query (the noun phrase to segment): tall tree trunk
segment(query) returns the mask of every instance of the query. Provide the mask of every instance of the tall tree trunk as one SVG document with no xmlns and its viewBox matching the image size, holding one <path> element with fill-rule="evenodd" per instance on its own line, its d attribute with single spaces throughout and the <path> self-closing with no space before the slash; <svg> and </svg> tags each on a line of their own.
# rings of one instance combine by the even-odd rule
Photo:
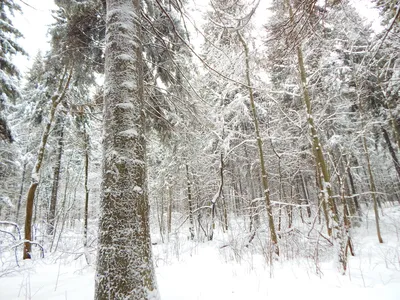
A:
<svg viewBox="0 0 400 300">
<path fill-rule="evenodd" d="M 89 214 L 88 216 L 89 204 L 89 194 L 90 192 L 88 186 L 89 164 L 89 150 L 90 152 L 89 145 L 89 134 L 88 134 L 86 129 L 86 125 L 84 124 L 83 131 L 84 137 L 84 187 L 85 193 L 84 214 L 84 235 L 83 239 L 84 243 L 84 247 L 86 248 L 88 244 L 88 222 Z"/>
<path fill-rule="evenodd" d="M 152 259 L 149 220 L 149 210 L 146 174 L 146 143 L 144 135 L 143 62 L 142 56 L 141 15 L 141 9 L 140 0 L 106 0 L 106 32 L 103 137 L 103 169 L 102 194 L 100 206 L 99 235 L 95 291 L 95 299 L 99 300 L 114 299 L 130 299 L 134 300 L 159 299 Z"/>
<path fill-rule="evenodd" d="M 328 218 L 327 225 L 328 234 L 332 236 L 332 221 L 337 224 L 339 223 L 338 217 L 338 213 L 336 205 L 332 196 L 332 191 L 330 179 L 330 175 L 323 151 L 319 136 L 315 127 L 313 116 L 312 114 L 311 101 L 308 91 L 307 80 L 301 47 L 297 47 L 298 65 L 299 65 L 301 82 L 303 91 L 303 99 L 305 103 L 306 107 L 307 115 L 307 119 L 310 129 L 310 134 L 312 139 L 312 143 L 313 151 L 315 155 L 316 165 L 319 170 L 321 181 L 320 186 L 323 197 L 323 201 L 329 205 L 330 212 L 330 216 L 326 214 L 327 211 L 325 210 L 325 217 Z"/>
<path fill-rule="evenodd" d="M 63 150 L 64 128 L 64 122 L 62 116 L 58 116 L 56 120 L 55 127 L 56 134 L 58 134 L 58 138 L 57 155 L 55 164 L 54 168 L 53 177 L 52 190 L 50 200 L 50 204 L 47 222 L 47 233 L 49 236 L 53 236 L 54 232 L 55 217 L 58 194 L 59 180 L 60 176 L 61 164 Z"/>
<path fill-rule="evenodd" d="M 171 232 L 172 222 L 172 185 L 167 185 L 168 195 L 168 206 L 167 219 L 167 223 L 168 239 Z"/>
<path fill-rule="evenodd" d="M 315 125 L 312 112 L 311 99 L 308 90 L 307 78 L 301 46 L 297 46 L 297 53 L 298 65 L 300 74 L 301 86 L 303 94 L 303 100 L 306 107 L 307 117 L 307 121 L 309 125 L 312 142 L 313 153 L 315 158 L 316 166 L 319 170 L 320 177 L 320 186 L 323 204 L 323 208 L 326 220 L 328 234 L 331 236 L 333 227 L 337 227 L 339 223 L 339 218 L 337 208 L 332 195 L 331 181 L 330 174 L 324 155 L 323 149 Z M 294 23 L 294 17 L 291 4 L 290 4 L 289 0 L 287 0 L 291 22 Z M 330 213 L 329 215 L 325 206 L 327 203 L 329 207 Z"/>
<path fill-rule="evenodd" d="M 259 131 L 259 127 L 254 98 L 252 84 L 250 77 L 250 65 L 249 50 L 246 42 L 238 30 L 237 34 L 243 46 L 245 54 L 245 65 L 246 63 L 245 73 L 246 81 L 249 94 L 250 103 L 253 119 L 258 148 L 260 162 L 262 181 L 262 185 L 266 206 L 267 215 L 271 238 L 272 243 L 274 247 L 274 252 L 279 256 L 279 252 L 278 239 L 276 233 L 270 198 L 270 192 L 269 188 L 268 175 L 265 166 L 264 156 L 263 152 L 262 139 Z"/>
<path fill-rule="evenodd" d="M 18 223 L 18 222 L 21 206 L 23 194 L 24 184 L 26 176 L 26 171 L 27 161 L 25 161 L 23 165 L 23 169 L 21 182 L 19 194 L 17 204 L 17 209 L 15 218 L 15 222 Z"/>
<path fill-rule="evenodd" d="M 55 116 L 56 110 L 59 104 L 63 99 L 68 88 L 72 75 L 72 67 L 66 80 L 65 85 L 63 85 L 68 71 L 66 66 L 64 73 L 61 79 L 57 94 L 52 97 L 52 105 L 50 109 L 49 118 L 43 132 L 34 168 L 32 172 L 31 180 L 31 184 L 28 190 L 26 204 L 26 214 L 24 232 L 24 238 L 23 259 L 29 259 L 31 258 L 32 224 L 33 211 L 35 195 L 38 185 L 39 185 L 40 173 L 44 157 L 45 150 L 50 132 L 51 127 Z"/>
<path fill-rule="evenodd" d="M 359 96 L 358 100 L 359 108 L 359 112 L 361 123 L 361 129 L 362 131 L 361 140 L 363 147 L 365 156 L 367 163 L 367 168 L 369 180 L 370 190 L 373 202 L 373 206 L 375 218 L 375 222 L 377 234 L 378 239 L 379 243 L 383 243 L 383 241 L 380 230 L 379 219 L 378 204 L 378 200 L 376 196 L 376 188 L 373 174 L 367 142 L 364 131 L 365 129 L 364 111 L 363 104 L 361 97 Z"/>
<path fill-rule="evenodd" d="M 189 175 L 189 167 L 187 163 L 185 166 L 186 167 L 187 185 L 187 192 L 189 211 L 189 220 L 190 224 L 189 231 L 191 240 L 193 240 L 195 235 L 194 234 L 194 227 L 193 208 L 193 203 L 192 194 L 191 183 Z"/>
<path fill-rule="evenodd" d="M 377 235 L 379 243 L 383 243 L 383 241 L 380 230 L 379 219 L 378 204 L 378 200 L 376 196 L 376 188 L 374 179 L 373 175 L 370 161 L 369 152 L 365 136 L 363 134 L 362 139 L 362 141 L 364 149 L 365 156 L 367 161 L 367 167 L 369 179 L 371 195 L 372 195 L 373 202 L 373 206 L 375 218 L 375 220 Z"/>
</svg>

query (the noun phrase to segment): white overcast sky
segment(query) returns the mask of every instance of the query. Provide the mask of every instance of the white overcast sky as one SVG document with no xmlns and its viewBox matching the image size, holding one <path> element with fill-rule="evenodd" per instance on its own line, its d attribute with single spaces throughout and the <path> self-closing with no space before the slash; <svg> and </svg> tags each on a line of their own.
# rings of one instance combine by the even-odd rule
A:
<svg viewBox="0 0 400 300">
<path fill-rule="evenodd" d="M 47 26 L 54 22 L 51 14 L 51 10 L 57 8 L 53 0 L 24 0 L 29 6 L 19 2 L 23 10 L 23 14 L 17 13 L 13 20 L 14 26 L 20 30 L 25 37 L 18 40 L 22 47 L 29 53 L 29 58 L 18 55 L 14 61 L 20 70 L 22 74 L 29 69 L 32 60 L 38 51 L 42 50 L 43 53 L 49 49 L 47 33 Z M 351 0 L 351 2 L 356 8 L 362 16 L 367 18 L 372 23 L 374 30 L 380 31 L 379 18 L 377 10 L 373 8 L 371 1 L 365 0 Z M 202 18 L 202 13 L 195 13 L 195 10 L 205 11 L 206 0 L 191 0 L 193 9 L 189 9 L 192 16 L 197 19 Z M 256 13 L 256 17 L 260 24 L 266 22 L 266 10 L 269 0 L 262 0 Z M 197 26 L 201 26 L 204 20 L 196 20 Z"/>
<path fill-rule="evenodd" d="M 30 57 L 16 56 L 14 61 L 20 70 L 22 74 L 29 68 L 31 64 L 30 60 L 35 57 L 36 53 L 41 49 L 43 53 L 49 49 L 47 36 L 47 25 L 53 23 L 53 19 L 51 15 L 51 10 L 57 8 L 53 0 L 24 0 L 29 6 L 17 1 L 21 6 L 23 14 L 16 12 L 13 21 L 14 26 L 20 30 L 24 37 L 18 40 L 19 44 L 23 47 Z"/>
</svg>

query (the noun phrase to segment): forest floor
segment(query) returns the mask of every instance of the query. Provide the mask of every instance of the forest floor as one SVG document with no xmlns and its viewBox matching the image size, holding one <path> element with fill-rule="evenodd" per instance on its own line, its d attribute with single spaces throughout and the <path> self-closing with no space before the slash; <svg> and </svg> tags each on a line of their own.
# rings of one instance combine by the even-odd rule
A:
<svg viewBox="0 0 400 300">
<path fill-rule="evenodd" d="M 349 265 L 346 275 L 341 275 L 337 267 L 334 251 L 319 257 L 316 251 L 312 257 L 278 261 L 268 265 L 264 256 L 244 249 L 238 245 L 238 234 L 216 233 L 215 240 L 202 243 L 189 241 L 184 238 L 172 240 L 168 243 L 155 245 L 153 248 L 158 286 L 163 300 L 174 300 L 253 299 L 303 299 L 312 300 L 321 299 L 328 300 L 332 299 L 395 300 L 400 299 L 400 206 L 385 208 L 381 221 L 384 244 L 379 244 L 376 236 L 375 225 L 372 213 L 368 214 L 360 227 L 354 230 L 353 235 L 356 256 L 349 258 Z M 72 253 L 55 253 L 30 262 L 20 262 L 20 267 L 12 266 L 11 261 L 15 259 L 12 253 L 4 252 L 0 254 L 0 300 L 23 299 L 66 299 L 81 300 L 93 299 L 94 291 L 94 266 L 88 266 L 82 254 Z"/>
</svg>

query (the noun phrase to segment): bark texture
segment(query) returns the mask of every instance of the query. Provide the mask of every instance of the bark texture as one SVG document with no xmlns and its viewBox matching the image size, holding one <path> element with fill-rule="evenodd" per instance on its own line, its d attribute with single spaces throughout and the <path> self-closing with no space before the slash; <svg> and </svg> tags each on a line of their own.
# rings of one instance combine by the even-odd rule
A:
<svg viewBox="0 0 400 300">
<path fill-rule="evenodd" d="M 85 195 L 84 214 L 84 247 L 87 247 L 88 241 L 88 221 L 89 195 L 88 181 L 89 171 L 89 135 L 86 130 L 86 125 L 84 125 L 84 148 L 85 146 L 84 153 L 84 175 L 85 173 L 84 182 Z"/>
<path fill-rule="evenodd" d="M 99 239 L 95 294 L 95 299 L 158 299 L 152 258 L 149 225 L 149 211 L 146 182 L 143 102 L 142 64 L 140 22 L 140 0 L 107 0 L 105 70 L 104 112 L 103 135 L 103 176 L 99 228 Z"/>
<path fill-rule="evenodd" d="M 54 233 L 55 226 L 56 206 L 58 201 L 58 191 L 60 178 L 61 164 L 62 157 L 63 151 L 63 142 L 64 130 L 63 117 L 58 115 L 56 122 L 55 127 L 56 134 L 58 134 L 58 140 L 57 155 L 53 175 L 53 183 L 51 195 L 49 211 L 48 216 L 48 223 L 47 234 L 52 237 Z"/>
</svg>

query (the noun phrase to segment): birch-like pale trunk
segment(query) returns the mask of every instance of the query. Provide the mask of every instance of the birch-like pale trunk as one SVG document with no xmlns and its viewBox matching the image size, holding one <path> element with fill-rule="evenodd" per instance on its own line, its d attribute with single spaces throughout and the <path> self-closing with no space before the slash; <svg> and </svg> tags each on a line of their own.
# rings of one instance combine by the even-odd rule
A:
<svg viewBox="0 0 400 300">
<path fill-rule="evenodd" d="M 95 299 L 99 300 L 112 299 L 129 299 L 134 300 L 159 299 L 152 258 L 149 223 L 149 208 L 146 175 L 146 146 L 144 134 L 143 65 L 141 39 L 141 11 L 140 0 L 106 0 L 106 34 L 103 133 L 103 158 L 102 183 L 98 240 L 99 238 L 95 290 Z"/>
</svg>

